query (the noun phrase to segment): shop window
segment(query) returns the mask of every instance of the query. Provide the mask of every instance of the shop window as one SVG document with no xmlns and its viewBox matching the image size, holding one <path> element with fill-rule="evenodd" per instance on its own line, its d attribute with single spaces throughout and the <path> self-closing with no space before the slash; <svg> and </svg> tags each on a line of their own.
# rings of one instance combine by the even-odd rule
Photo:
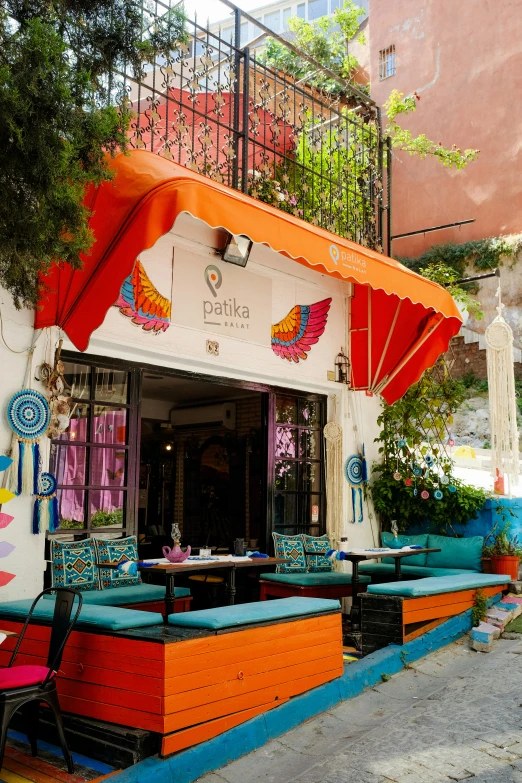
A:
<svg viewBox="0 0 522 783">
<path fill-rule="evenodd" d="M 50 470 L 57 478 L 59 511 L 61 522 L 57 533 L 62 535 L 68 532 L 113 532 L 119 537 L 123 531 L 132 532 L 134 492 L 134 476 L 136 460 L 136 404 L 131 404 L 131 391 L 136 383 L 135 372 L 77 362 L 66 362 L 64 375 L 72 401 L 72 409 L 68 429 L 52 440 L 50 452 Z"/>
<path fill-rule="evenodd" d="M 319 399 L 277 394 L 275 400 L 274 453 L 274 530 L 287 536 L 302 533 L 313 535 L 320 535 L 324 532 L 325 522 L 324 454 L 323 447 L 322 428 L 324 424 L 324 401 Z"/>
<path fill-rule="evenodd" d="M 379 54 L 379 72 L 381 80 L 388 78 L 396 74 L 395 46 L 392 45 L 387 48 L 380 51 Z"/>
</svg>

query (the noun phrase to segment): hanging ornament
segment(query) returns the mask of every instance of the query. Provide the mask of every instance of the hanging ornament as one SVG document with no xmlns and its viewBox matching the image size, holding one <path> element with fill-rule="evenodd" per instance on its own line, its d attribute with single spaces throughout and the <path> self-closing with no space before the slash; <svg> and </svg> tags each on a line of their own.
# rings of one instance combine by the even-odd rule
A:
<svg viewBox="0 0 522 783">
<path fill-rule="evenodd" d="M 485 332 L 490 410 L 491 440 L 491 473 L 493 477 L 507 475 L 508 479 L 509 494 L 511 495 L 511 483 L 517 484 L 519 475 L 519 437 L 517 423 L 517 407 L 513 361 L 513 332 L 504 319 L 502 313 L 504 306 L 501 301 L 500 284 L 496 292 L 498 297 L 497 316 L 487 328 Z"/>
<path fill-rule="evenodd" d="M 444 475 L 442 477 L 441 475 L 440 482 L 441 484 L 447 486 L 450 482 L 450 480 L 448 476 Z"/>
<path fill-rule="evenodd" d="M 398 447 L 400 448 L 404 448 L 408 445 L 407 444 L 406 440 L 402 439 L 398 441 Z"/>
<path fill-rule="evenodd" d="M 393 473 L 393 476 L 394 480 L 399 481 L 401 480 L 401 474 L 397 471 Z"/>
<path fill-rule="evenodd" d="M 427 466 L 431 467 L 434 463 L 434 461 L 433 456 L 429 453 L 427 453 L 424 458 Z"/>
<path fill-rule="evenodd" d="M 457 490 L 456 486 L 450 484 L 449 486 L 448 484 L 448 491 L 452 493 L 455 493 Z"/>
<path fill-rule="evenodd" d="M 39 491 L 36 497 L 33 512 L 33 534 L 39 534 L 42 529 L 51 532 L 55 532 L 59 525 L 58 503 L 56 494 L 57 486 L 56 478 L 50 473 L 43 472 L 40 477 L 39 486 Z"/>
<path fill-rule="evenodd" d="M 429 493 L 425 488 L 421 493 L 421 497 L 424 501 L 425 500 L 429 498 Z"/>
<path fill-rule="evenodd" d="M 40 469 L 40 451 L 39 442 L 41 437 L 45 434 L 50 422 L 50 411 L 48 403 L 45 397 L 37 391 L 29 389 L 23 389 L 15 394 L 8 403 L 7 416 L 9 425 L 14 433 L 15 439 L 13 446 L 13 461 L 9 469 L 7 481 L 7 487 L 16 494 L 28 495 L 37 494 Z"/>
<path fill-rule="evenodd" d="M 443 493 L 440 489 L 436 489 L 434 492 L 434 498 L 438 500 L 442 500 L 443 498 Z"/>
<path fill-rule="evenodd" d="M 416 477 L 420 477 L 422 475 L 423 471 L 421 467 L 419 466 L 420 465 L 414 464 L 413 468 L 413 472 Z"/>
<path fill-rule="evenodd" d="M 351 487 L 352 501 L 353 522 L 363 523 L 362 485 L 366 479 L 365 461 L 361 455 L 356 454 L 349 457 L 346 462 L 345 469 L 345 474 Z"/>
<path fill-rule="evenodd" d="M 404 483 L 405 483 L 406 486 L 412 486 L 413 482 L 414 481 L 410 478 L 406 478 Z"/>
<path fill-rule="evenodd" d="M 417 487 L 414 487 L 413 493 L 414 497 L 417 497 L 418 493 L 418 491 Z"/>
<path fill-rule="evenodd" d="M 343 534 L 342 483 L 342 427 L 335 421 L 328 421 L 324 428 L 323 433 L 326 443 L 326 484 L 328 533 L 332 544 L 336 547 Z M 336 402 L 334 398 L 333 407 L 333 414 L 335 418 Z"/>
</svg>

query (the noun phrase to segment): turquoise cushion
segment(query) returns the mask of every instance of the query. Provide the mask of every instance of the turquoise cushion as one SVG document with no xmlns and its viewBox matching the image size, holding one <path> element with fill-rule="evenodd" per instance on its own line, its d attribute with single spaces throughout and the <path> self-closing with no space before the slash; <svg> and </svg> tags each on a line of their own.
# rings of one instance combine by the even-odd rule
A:
<svg viewBox="0 0 522 783">
<path fill-rule="evenodd" d="M 410 536 L 400 535 L 399 538 L 403 542 L 402 546 L 417 545 L 427 548 L 428 534 L 423 534 L 421 535 L 414 535 Z M 407 559 L 408 565 L 415 566 L 425 566 L 427 563 L 427 553 L 414 556 L 408 556 Z M 390 547 L 394 537 L 392 533 L 388 532 L 383 532 L 381 538 L 382 546 Z M 383 558 L 382 562 L 386 564 L 394 564 L 394 558 Z"/>
<path fill-rule="evenodd" d="M 411 566 L 403 564 L 401 568 L 402 574 L 414 577 L 438 577 L 454 575 L 476 573 L 466 569 L 431 568 L 427 566 Z M 369 563 L 367 564 L 361 564 L 359 568 L 360 573 L 370 575 L 385 575 L 389 574 L 394 575 L 395 571 L 394 565 L 386 564 L 378 564 Z"/>
<path fill-rule="evenodd" d="M 340 609 L 340 604 L 337 600 L 297 597 L 293 597 L 270 601 L 266 601 L 228 606 L 192 612 L 188 612 L 170 615 L 168 619 L 170 624 L 176 626 L 214 629 L 214 630 L 297 617 L 305 617 L 318 613 L 336 611 Z"/>
<path fill-rule="evenodd" d="M 307 568 L 303 544 L 302 540 L 300 535 L 292 536 L 286 536 L 273 532 L 275 557 L 288 559 L 288 563 L 277 565 L 277 573 L 306 573 Z"/>
<path fill-rule="evenodd" d="M 52 587 L 70 587 L 82 592 L 100 589 L 99 572 L 96 562 L 96 555 L 94 543 L 91 539 L 87 539 L 74 542 L 62 542 L 52 539 L 50 549 L 52 565 Z"/>
<path fill-rule="evenodd" d="M 92 591 L 83 595 L 84 604 L 94 605 L 115 606 L 123 606 L 127 605 L 138 604 L 142 602 L 164 600 L 165 596 L 165 586 L 141 583 L 138 585 L 134 585 L 108 589 L 100 591 Z M 190 597 L 190 589 L 182 587 L 175 587 L 175 598 Z M 50 594 L 45 594 L 42 598 L 54 600 L 54 595 Z"/>
<path fill-rule="evenodd" d="M 430 534 L 428 537 L 428 547 L 433 548 L 440 548 L 441 552 L 428 553 L 427 561 L 427 565 L 431 567 L 462 568 L 482 572 L 481 560 L 484 538 L 480 536 L 476 536 L 467 538 L 455 538 Z"/>
<path fill-rule="evenodd" d="M 468 575 L 464 574 L 444 577 L 428 578 L 411 581 L 397 582 L 368 586 L 367 592 L 372 594 L 393 595 L 411 597 L 434 595 L 443 593 L 505 584 L 511 581 L 511 577 L 506 575 L 486 574 L 477 573 Z"/>
<path fill-rule="evenodd" d="M 96 550 L 97 560 L 98 564 L 109 563 L 118 563 L 127 560 L 138 561 L 137 544 L 137 540 L 136 536 L 129 536 L 124 538 L 107 540 L 103 539 L 93 539 Z M 113 568 L 100 568 L 100 577 L 101 589 L 109 589 L 126 586 L 141 584 L 141 576 L 139 572 L 134 576 L 120 572 Z"/>
<path fill-rule="evenodd" d="M 352 582 L 352 575 L 347 573 L 329 572 L 322 572 L 318 573 L 298 574 L 288 574 L 266 573 L 260 575 L 260 579 L 298 586 L 318 586 L 341 585 L 350 585 Z M 360 583 L 370 583 L 370 577 L 360 577 Z"/>
<path fill-rule="evenodd" d="M 164 621 L 160 613 L 141 611 L 108 606 L 88 606 L 83 605 L 80 615 L 75 627 L 79 629 L 101 629 L 114 631 L 151 626 L 160 624 Z M 32 599 L 0 603 L 0 618 L 11 618 L 24 621 L 32 604 Z M 52 622 L 54 610 L 54 601 L 40 601 L 35 608 L 33 615 L 34 621 Z"/>
<path fill-rule="evenodd" d="M 302 534 L 301 536 L 303 543 L 305 554 L 307 568 L 309 573 L 324 572 L 333 572 L 333 567 L 332 561 L 326 557 L 326 553 L 332 549 L 328 535 L 317 537 Z"/>
</svg>

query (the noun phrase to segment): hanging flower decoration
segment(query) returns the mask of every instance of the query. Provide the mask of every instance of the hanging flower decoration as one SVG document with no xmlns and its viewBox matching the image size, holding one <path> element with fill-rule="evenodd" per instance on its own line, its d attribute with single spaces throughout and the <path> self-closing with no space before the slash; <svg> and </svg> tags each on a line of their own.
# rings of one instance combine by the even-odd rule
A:
<svg viewBox="0 0 522 783">
<path fill-rule="evenodd" d="M 428 491 L 427 490 L 423 490 L 421 493 L 421 497 L 423 500 L 427 500 L 429 497 L 430 496 Z"/>
<path fill-rule="evenodd" d="M 443 498 L 443 492 L 439 489 L 438 489 L 434 491 L 434 498 L 438 500 L 442 500 Z"/>
</svg>

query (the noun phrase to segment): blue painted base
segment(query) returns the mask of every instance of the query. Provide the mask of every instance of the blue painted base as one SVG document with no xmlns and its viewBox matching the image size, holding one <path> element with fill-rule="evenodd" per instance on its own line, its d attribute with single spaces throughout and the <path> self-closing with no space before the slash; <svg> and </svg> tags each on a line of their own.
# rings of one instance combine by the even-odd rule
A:
<svg viewBox="0 0 522 783">
<path fill-rule="evenodd" d="M 152 757 L 111 777 L 111 783 L 145 783 L 149 780 L 159 783 L 191 783 L 203 775 L 221 767 L 253 751 L 302 723 L 344 701 L 360 694 L 367 688 L 382 682 L 382 675 L 392 675 L 397 673 L 406 665 L 456 640 L 472 628 L 471 609 L 464 613 L 452 618 L 418 638 L 401 646 L 392 645 L 369 655 L 360 661 L 346 666 L 344 676 L 292 699 L 286 703 L 263 714 L 210 740 L 165 759 Z M 503 597 L 500 593 L 488 600 L 488 605 L 496 603 Z"/>
<path fill-rule="evenodd" d="M 509 531 L 509 536 L 518 536 L 522 539 L 522 498 L 510 498 L 498 496 L 487 500 L 475 519 L 470 519 L 465 525 L 453 523 L 451 530 L 448 526 L 445 532 L 432 526 L 428 520 L 410 527 L 407 534 L 440 533 L 450 536 L 454 536 L 454 532 L 463 537 L 482 536 L 487 539 L 493 529 L 498 533 L 506 526 Z"/>
</svg>

